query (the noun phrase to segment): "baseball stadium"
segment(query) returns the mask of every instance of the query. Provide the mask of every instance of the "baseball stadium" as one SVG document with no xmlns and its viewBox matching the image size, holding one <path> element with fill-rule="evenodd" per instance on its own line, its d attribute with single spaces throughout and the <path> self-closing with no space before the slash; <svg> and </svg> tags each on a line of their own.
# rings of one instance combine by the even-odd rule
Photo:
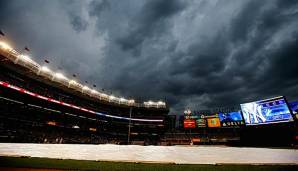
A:
<svg viewBox="0 0 298 171">
<path fill-rule="evenodd" d="M 25 171 L 101 170 L 106 171 L 118 171 L 122 170 L 145 171 L 215 170 L 219 171 L 248 170 L 253 171 L 282 170 L 293 171 L 298 169 L 298 104 L 297 84 L 297 74 L 292 67 L 298 68 L 294 61 L 282 70 L 289 75 L 289 81 L 285 80 L 283 86 L 292 87 L 281 92 L 273 87 L 275 80 L 269 81 L 272 92 L 264 83 L 259 95 L 247 89 L 252 82 L 234 91 L 229 86 L 223 85 L 212 89 L 212 84 L 204 90 L 198 101 L 202 101 L 196 106 L 190 104 L 197 100 L 192 91 L 202 92 L 193 86 L 176 90 L 174 81 L 164 80 L 171 83 L 163 94 L 169 98 L 160 96 L 148 89 L 143 91 L 144 97 L 134 97 L 137 88 L 129 90 L 134 95 L 125 97 L 121 95 L 122 87 L 114 93 L 107 91 L 95 80 L 96 84 L 84 81 L 83 74 L 71 74 L 76 67 L 70 67 L 71 63 L 63 63 L 56 69 L 54 59 L 41 59 L 34 55 L 34 51 L 47 52 L 41 49 L 47 49 L 46 42 L 40 40 L 34 48 L 26 46 L 21 49 L 23 39 L 13 39 L 19 34 L 26 34 L 20 28 L 11 27 L 12 31 L 8 31 L 11 23 L 5 21 L 4 29 L 0 28 L 0 166 L 0 170 Z M 145 32 L 168 27 L 166 19 L 179 14 L 176 18 L 188 16 L 197 8 L 190 9 L 189 2 L 183 6 L 179 0 L 166 3 L 155 1 L 139 4 L 124 4 L 128 10 L 132 6 L 131 11 L 123 12 L 121 5 L 118 6 L 111 1 L 102 1 L 99 5 L 92 1 L 89 5 L 98 7 L 88 12 L 89 17 L 98 17 L 95 22 L 99 22 L 98 10 L 112 20 L 114 16 L 104 10 L 122 9 L 117 12 L 130 16 L 134 8 L 140 8 L 145 13 L 143 17 L 135 16 L 131 25 L 134 35 L 129 44 L 122 47 L 121 55 L 127 53 L 141 57 L 145 53 L 152 53 L 144 48 L 147 43 L 161 47 L 165 40 L 159 45 L 162 34 L 149 33 L 143 40 L 139 40 Z M 192 59 L 185 54 L 183 60 L 175 58 L 178 62 L 173 66 L 167 63 L 163 66 L 164 70 L 180 66 L 185 66 L 202 81 L 205 69 L 192 68 L 181 63 Z M 280 16 L 265 15 L 270 18 L 287 17 L 295 14 L 282 6 L 274 8 L 266 3 L 262 4 L 256 3 L 255 8 L 261 5 L 264 13 L 277 8 L 281 11 Z M 207 70 L 213 78 L 218 77 L 216 59 L 211 55 L 221 49 L 215 42 L 221 42 L 221 37 L 217 37 L 212 49 L 207 56 L 216 64 Z M 202 63 L 209 66 L 204 45 L 199 48 L 187 48 L 187 52 L 195 49 L 200 51 L 198 66 Z M 297 33 L 294 42 L 276 54 L 280 55 L 283 51 L 288 56 L 295 56 L 297 44 Z M 263 68 L 252 67 L 263 73 L 250 79 L 260 81 L 266 73 L 264 68 L 271 64 L 267 58 Z M 184 82 L 189 75 L 177 70 L 168 72 Z M 0 3 L 2 11 L 12 8 L 18 8 L 19 3 L 13 1 L 12 6 Z M 262 57 L 272 52 L 270 48 L 281 49 L 276 45 L 268 44 L 261 47 L 267 50 Z M 132 46 L 132 41 L 136 41 L 142 47 L 140 51 L 126 50 Z M 225 82 L 241 85 L 241 78 L 236 76 L 236 81 L 232 78 L 225 78 Z M 259 58 L 244 62 L 240 70 L 246 69 L 254 61 L 262 62 Z M 220 95 L 206 96 L 208 90 L 217 93 L 225 92 L 223 101 Z M 225 60 L 231 63 L 222 70 L 227 71 L 234 61 L 228 55 Z M 277 79 L 284 72 L 276 72 L 269 67 L 271 73 L 276 74 Z M 74 25 L 84 27 L 77 17 Z M 76 14 L 69 7 L 63 6 L 71 14 Z M 274 22 L 280 21 L 272 19 L 270 27 L 275 28 Z M 107 34 L 111 39 L 118 34 L 118 30 L 112 35 Z M 150 20 L 155 24 L 139 24 Z M 279 36 L 270 42 L 278 41 L 284 36 Z M 152 75 L 162 79 L 163 73 Z M 85 24 L 85 33 L 92 23 Z M 116 40 L 120 45 L 125 40 L 120 38 Z M 210 4 L 215 8 L 220 2 L 215 2 Z M 285 60 L 276 60 L 282 66 Z M 137 64 L 134 68 L 147 68 Z M 131 74 L 125 66 L 123 72 Z M 150 63 L 149 58 L 140 60 Z M 235 49 L 230 53 L 239 55 Z M 110 48 L 116 53 L 120 49 Z M 27 17 L 32 13 L 23 12 Z M 169 50 L 168 54 L 174 53 L 175 50 Z M 204 4 L 199 4 L 206 12 Z M 176 30 L 181 27 L 173 24 Z M 133 66 L 132 62 L 123 65 Z M 146 86 L 151 80 L 141 85 Z M 31 15 L 32 19 L 39 15 Z M 291 22 L 291 18 L 283 22 Z M 152 81 L 156 85 L 163 84 Z M 239 99 L 228 97 L 233 95 Z M 262 18 L 264 23 L 268 18 Z M 108 24 L 105 19 L 102 24 Z M 229 95 L 226 91 L 234 92 Z M 216 109 L 213 104 L 220 106 Z M 78 31 L 76 34 L 85 34 Z M 101 26 L 95 25 L 100 30 Z M 248 3 L 242 6 L 252 5 Z M 125 78 L 120 82 L 126 82 Z M 264 29 L 263 25 L 258 27 Z"/>
</svg>

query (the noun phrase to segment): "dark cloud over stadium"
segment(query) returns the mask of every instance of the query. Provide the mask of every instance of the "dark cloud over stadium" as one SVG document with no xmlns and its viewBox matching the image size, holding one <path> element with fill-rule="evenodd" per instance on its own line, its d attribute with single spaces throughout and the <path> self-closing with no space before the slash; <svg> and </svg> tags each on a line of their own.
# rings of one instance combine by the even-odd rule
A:
<svg viewBox="0 0 298 171">
<path fill-rule="evenodd" d="M 70 77 L 74 72 L 82 81 L 86 80 L 92 84 L 96 84 L 98 89 L 104 89 L 118 96 L 131 97 L 142 100 L 154 100 L 165 99 L 171 107 L 171 113 L 181 112 L 187 106 L 197 109 L 202 109 L 227 106 L 234 106 L 240 103 L 280 95 L 284 95 L 293 100 L 298 97 L 298 1 L 292 0 L 245 0 L 241 1 L 235 0 L 218 1 L 214 0 L 195 0 L 191 1 L 173 0 L 169 1 L 153 0 L 134 0 L 118 1 L 114 0 L 84 1 L 72 1 L 12 0 L 1 0 L 0 5 L 0 28 L 6 35 L 5 39 L 14 47 L 20 50 L 25 46 L 29 46 L 32 57 L 41 63 L 47 58 L 50 62 L 50 68 L 60 70 Z"/>
</svg>

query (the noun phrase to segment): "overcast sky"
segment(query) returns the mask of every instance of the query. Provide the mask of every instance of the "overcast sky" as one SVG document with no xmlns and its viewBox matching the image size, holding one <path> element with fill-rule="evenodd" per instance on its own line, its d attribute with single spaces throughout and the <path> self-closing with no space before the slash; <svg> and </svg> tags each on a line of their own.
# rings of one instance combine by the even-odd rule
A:
<svg viewBox="0 0 298 171">
<path fill-rule="evenodd" d="M 20 50 L 25 46 L 29 47 L 32 58 L 41 63 L 46 59 L 50 61 L 49 67 L 54 70 L 61 66 L 63 73 L 69 77 L 76 73 L 83 82 L 87 80 L 91 85 L 96 84 L 98 89 L 105 89 L 117 96 L 132 97 L 142 100 L 154 100 L 165 99 L 170 106 L 171 113 L 178 114 L 182 112 L 186 106 L 197 110 L 217 107 L 234 106 L 242 103 L 283 94 L 290 100 L 298 100 L 298 0 L 143 0 L 4 0 L 0 0 L 0 29 L 6 34 L 5 39 L 14 47 Z"/>
</svg>

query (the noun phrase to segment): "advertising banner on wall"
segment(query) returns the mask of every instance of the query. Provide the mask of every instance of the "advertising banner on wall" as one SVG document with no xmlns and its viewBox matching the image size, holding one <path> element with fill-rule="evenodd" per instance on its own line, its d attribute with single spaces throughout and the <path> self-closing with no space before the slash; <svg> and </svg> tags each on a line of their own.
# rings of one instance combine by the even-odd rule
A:
<svg viewBox="0 0 298 171">
<path fill-rule="evenodd" d="M 184 128 L 195 128 L 196 126 L 196 121 L 192 119 L 185 119 L 184 122 Z"/>
<path fill-rule="evenodd" d="M 207 126 L 206 119 L 204 119 L 200 118 L 196 120 L 196 124 L 198 128 L 202 127 L 206 127 Z"/>
<path fill-rule="evenodd" d="M 209 118 L 207 119 L 208 127 L 212 128 L 219 127 L 220 127 L 220 119 L 218 118 Z"/>
</svg>

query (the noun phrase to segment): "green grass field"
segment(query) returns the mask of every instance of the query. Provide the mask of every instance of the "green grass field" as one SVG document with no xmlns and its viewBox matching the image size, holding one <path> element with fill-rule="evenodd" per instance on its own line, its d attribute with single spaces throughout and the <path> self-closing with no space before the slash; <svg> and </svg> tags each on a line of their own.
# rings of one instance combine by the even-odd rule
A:
<svg viewBox="0 0 298 171">
<path fill-rule="evenodd" d="M 207 171 L 267 171 L 271 170 L 276 171 L 298 171 L 298 165 L 234 165 L 230 164 L 220 165 L 190 165 L 168 164 L 163 164 L 141 163 L 112 162 L 89 161 L 73 160 L 65 160 L 42 158 L 14 157 L 0 157 L 0 169 L 3 168 L 42 168 L 55 169 L 78 170 L 92 170 L 115 171 L 125 170 L 134 171 L 184 171 L 188 170 Z"/>
</svg>

